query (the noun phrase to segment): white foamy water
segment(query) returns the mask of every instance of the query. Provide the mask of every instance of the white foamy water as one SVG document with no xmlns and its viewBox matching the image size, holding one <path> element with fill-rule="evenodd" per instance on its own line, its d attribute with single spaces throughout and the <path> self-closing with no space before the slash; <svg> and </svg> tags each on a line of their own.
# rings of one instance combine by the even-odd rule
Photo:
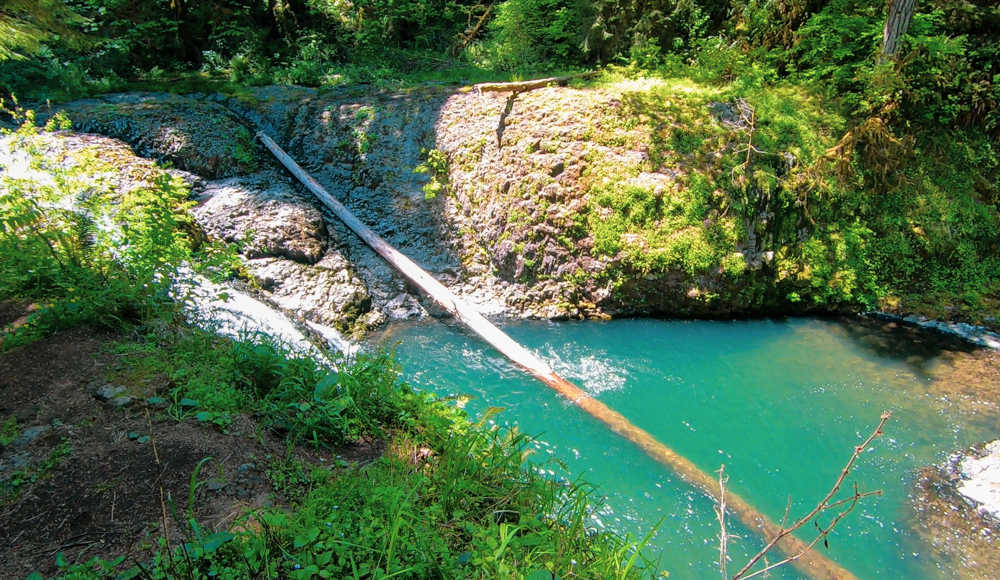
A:
<svg viewBox="0 0 1000 580">
<path fill-rule="evenodd" d="M 277 340 L 296 353 L 317 358 L 329 364 L 333 364 L 290 317 L 246 293 L 225 285 L 217 284 L 202 276 L 185 271 L 174 282 L 173 296 L 184 304 L 189 322 L 203 329 L 234 339 L 242 339 L 249 335 L 259 333 Z M 314 323 L 306 324 L 324 338 L 330 348 L 349 355 L 357 351 L 357 346 L 349 342 L 335 329 Z"/>
<path fill-rule="evenodd" d="M 607 391 L 616 391 L 624 388 L 629 373 L 625 366 L 618 364 L 608 358 L 607 353 L 603 351 L 595 352 L 591 350 L 587 355 L 580 349 L 575 348 L 572 344 L 555 347 L 547 345 L 543 351 L 535 353 L 541 358 L 560 376 L 575 383 L 590 394 L 596 396 Z"/>
</svg>

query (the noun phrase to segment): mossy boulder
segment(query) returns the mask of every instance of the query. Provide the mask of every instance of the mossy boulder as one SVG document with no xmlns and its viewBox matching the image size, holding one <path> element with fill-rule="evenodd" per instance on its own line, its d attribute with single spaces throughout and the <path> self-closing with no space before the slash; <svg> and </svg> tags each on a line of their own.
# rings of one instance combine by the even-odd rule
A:
<svg viewBox="0 0 1000 580">
<path fill-rule="evenodd" d="M 140 156 L 152 158 L 209 179 L 238 176 L 252 172 L 257 168 L 258 160 L 253 141 L 253 135 L 235 115 L 219 104 L 165 93 L 129 93 L 79 101 L 68 104 L 62 108 L 72 121 L 76 130 L 110 136 L 128 142 Z"/>
</svg>

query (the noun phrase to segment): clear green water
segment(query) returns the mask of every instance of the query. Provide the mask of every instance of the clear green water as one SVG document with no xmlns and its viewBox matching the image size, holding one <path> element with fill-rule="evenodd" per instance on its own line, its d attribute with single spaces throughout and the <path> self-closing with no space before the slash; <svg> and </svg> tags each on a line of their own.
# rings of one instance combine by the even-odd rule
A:
<svg viewBox="0 0 1000 580">
<path fill-rule="evenodd" d="M 794 514 L 806 512 L 826 493 L 856 445 L 873 430 L 883 409 L 894 412 L 890 425 L 851 477 L 870 490 L 884 489 L 884 496 L 865 501 L 831 536 L 827 554 L 863 580 L 945 578 L 952 576 L 946 563 L 930 561 L 929 551 L 914 531 L 914 515 L 908 501 L 915 470 L 967 445 L 998 436 L 996 418 L 965 414 L 934 390 L 927 369 L 937 364 L 933 351 L 920 353 L 870 347 L 879 332 L 828 320 L 797 320 L 726 322 L 634 320 L 574 323 L 513 322 L 504 329 L 567 377 L 709 473 L 724 465 L 730 477 L 729 487 L 776 520 L 780 520 L 791 493 Z M 538 458 L 555 455 L 567 464 L 569 475 L 552 464 L 553 476 L 579 476 L 601 487 L 608 499 L 594 523 L 641 536 L 664 515 L 665 519 L 650 548 L 672 579 L 717 579 L 717 525 L 711 501 L 586 414 L 563 401 L 550 389 L 519 371 L 484 343 L 451 322 L 427 321 L 392 326 L 381 339 L 384 347 L 401 340 L 396 351 L 410 382 L 443 395 L 473 395 L 466 408 L 473 417 L 490 405 L 507 408 L 495 420 L 539 436 Z M 742 539 L 730 548 L 732 573 L 760 546 L 756 537 L 736 527 Z M 787 568 L 772 577 L 800 578 L 794 570 Z"/>
</svg>

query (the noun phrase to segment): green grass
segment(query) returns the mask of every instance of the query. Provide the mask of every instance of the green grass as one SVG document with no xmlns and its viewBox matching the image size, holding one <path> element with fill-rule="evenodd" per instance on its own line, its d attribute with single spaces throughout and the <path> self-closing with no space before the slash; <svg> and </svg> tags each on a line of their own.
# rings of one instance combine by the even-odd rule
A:
<svg viewBox="0 0 1000 580">
<path fill-rule="evenodd" d="M 20 437 L 21 433 L 20 427 L 15 416 L 13 414 L 0 425 L 0 445 L 8 445 Z"/>
<path fill-rule="evenodd" d="M 184 327 L 111 346 L 119 361 L 114 381 L 134 388 L 166 373 L 174 385 L 165 414 L 178 420 L 207 421 L 212 413 L 246 413 L 273 428 L 282 427 L 289 445 L 302 444 L 329 447 L 366 436 L 387 440 L 387 453 L 366 467 L 341 461 L 315 467 L 290 456 L 270 462 L 266 475 L 291 507 L 275 507 L 244 513 L 229 532 L 207 533 L 189 518 L 177 522 L 186 533 L 185 548 L 173 552 L 162 547 L 152 562 L 115 560 L 63 566 L 55 578 L 82 580 L 111 579 L 124 570 L 127 577 L 175 579 L 284 577 L 291 578 L 541 578 L 543 574 L 588 578 L 639 578 L 655 573 L 655 565 L 640 552 L 645 543 L 589 528 L 590 517 L 600 506 L 600 493 L 585 483 L 553 480 L 526 461 L 532 439 L 512 429 L 472 424 L 459 409 L 401 382 L 392 360 L 382 354 L 339 362 L 338 371 L 324 363 L 294 355 L 261 335 L 234 342 Z M 192 475 L 192 492 L 200 484 L 197 470 Z M 336 401 L 335 414 L 327 405 Z"/>
</svg>

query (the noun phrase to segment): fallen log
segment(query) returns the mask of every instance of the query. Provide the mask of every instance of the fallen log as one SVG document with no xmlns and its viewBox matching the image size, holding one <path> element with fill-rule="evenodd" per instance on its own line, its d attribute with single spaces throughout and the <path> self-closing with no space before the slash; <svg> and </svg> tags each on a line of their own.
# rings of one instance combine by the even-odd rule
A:
<svg viewBox="0 0 1000 580">
<path fill-rule="evenodd" d="M 531 80 L 527 81 L 494 83 L 480 83 L 463 90 L 463 92 L 468 92 L 474 90 L 478 91 L 480 94 L 484 92 L 512 92 L 519 93 L 545 87 L 551 85 L 557 85 L 564 86 L 574 79 L 588 79 L 597 76 L 600 72 L 595 71 L 579 74 Z"/>
<path fill-rule="evenodd" d="M 585 411 L 605 424 L 614 432 L 631 441 L 655 460 L 669 468 L 682 479 L 718 502 L 721 491 L 714 477 L 698 468 L 695 464 L 658 441 L 650 434 L 557 374 L 545 363 L 507 335 L 407 257 L 390 245 L 364 224 L 308 174 L 269 137 L 261 131 L 256 135 L 272 153 L 326 206 L 379 254 L 438 303 L 509 359 Z M 817 580 L 858 580 L 855 576 L 836 563 L 810 548 L 809 543 L 787 534 L 776 546 L 793 559 L 790 564 Z M 781 533 L 784 529 L 735 493 L 726 491 L 726 506 L 738 516 L 742 523 L 769 542 Z"/>
</svg>

